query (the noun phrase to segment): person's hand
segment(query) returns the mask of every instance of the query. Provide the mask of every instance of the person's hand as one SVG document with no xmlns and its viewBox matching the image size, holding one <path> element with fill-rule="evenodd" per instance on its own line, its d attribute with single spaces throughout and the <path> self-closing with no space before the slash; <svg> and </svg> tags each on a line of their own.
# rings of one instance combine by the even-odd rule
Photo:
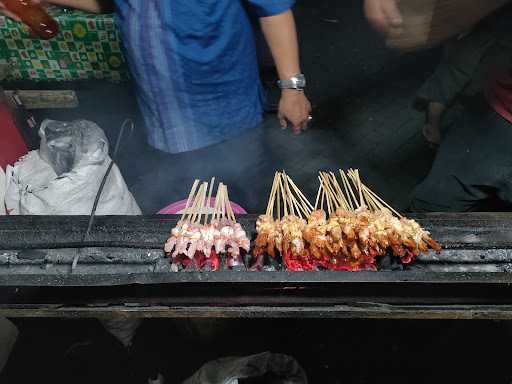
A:
<svg viewBox="0 0 512 384">
<path fill-rule="evenodd" d="M 310 119 L 311 105 L 304 92 L 291 89 L 283 89 L 279 105 L 278 117 L 282 128 L 286 129 L 289 122 L 292 126 L 293 132 L 296 134 L 300 134 L 302 130 L 306 130 Z"/>
<path fill-rule="evenodd" d="M 15 14 L 6 9 L 6 8 L 3 2 L 0 0 L 0 12 L 16 21 L 21 22 L 21 19 Z M 37 4 L 42 3 L 42 1 L 40 0 L 31 0 L 31 2 Z"/>
<path fill-rule="evenodd" d="M 13 13 L 7 10 L 3 2 L 1 0 L 0 3 L 0 12 L 6 16 L 14 20 L 19 22 L 21 21 L 19 17 Z"/>
<path fill-rule="evenodd" d="M 399 35 L 402 31 L 403 21 L 398 5 L 399 0 L 365 0 L 364 7 L 365 14 L 371 25 L 386 37 L 395 36 Z"/>
</svg>

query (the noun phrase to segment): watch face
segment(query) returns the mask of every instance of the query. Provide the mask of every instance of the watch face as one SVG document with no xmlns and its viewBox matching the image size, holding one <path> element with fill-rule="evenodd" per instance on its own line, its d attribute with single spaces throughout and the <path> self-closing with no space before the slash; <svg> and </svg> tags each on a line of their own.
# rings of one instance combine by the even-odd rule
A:
<svg viewBox="0 0 512 384">
<path fill-rule="evenodd" d="M 303 88 L 305 87 L 306 83 L 305 77 L 303 75 L 299 75 L 294 78 L 295 81 L 294 81 L 297 86 Z"/>
</svg>

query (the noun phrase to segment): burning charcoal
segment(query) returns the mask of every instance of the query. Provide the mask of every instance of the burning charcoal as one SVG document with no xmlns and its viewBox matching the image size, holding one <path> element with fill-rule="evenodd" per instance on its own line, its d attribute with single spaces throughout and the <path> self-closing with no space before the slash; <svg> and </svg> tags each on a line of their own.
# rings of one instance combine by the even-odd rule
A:
<svg viewBox="0 0 512 384">
<path fill-rule="evenodd" d="M 254 261 L 251 267 L 250 268 L 251 271 L 262 271 L 265 265 L 264 259 L 265 261 L 265 255 L 263 254 L 261 254 L 256 257 L 257 258 L 252 258 Z"/>
<path fill-rule="evenodd" d="M 403 265 L 399 257 L 393 256 L 389 251 L 386 255 L 379 257 L 376 258 L 377 269 L 379 270 L 386 271 L 396 271 L 403 270 Z"/>
</svg>

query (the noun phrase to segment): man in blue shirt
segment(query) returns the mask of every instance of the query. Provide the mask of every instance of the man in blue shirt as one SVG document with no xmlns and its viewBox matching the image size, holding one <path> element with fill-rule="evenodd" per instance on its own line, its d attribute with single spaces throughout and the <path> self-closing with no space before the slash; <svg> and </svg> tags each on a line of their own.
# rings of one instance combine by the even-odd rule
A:
<svg viewBox="0 0 512 384">
<path fill-rule="evenodd" d="M 303 80 L 300 71 L 297 38 L 293 15 L 290 9 L 295 0 L 213 0 L 208 1 L 178 0 L 114 0 L 117 21 L 132 74 L 137 85 L 138 102 L 147 130 L 149 144 L 157 149 L 171 153 L 181 153 L 195 150 L 219 143 L 254 128 L 263 120 L 263 97 L 258 71 L 255 46 L 251 25 L 242 3 L 246 1 L 260 18 L 262 30 L 272 52 L 283 87 L 279 110 L 280 123 L 284 128 L 290 123 L 295 133 L 299 133 L 306 126 L 311 107 L 301 88 Z M 93 12 L 101 12 L 105 6 L 101 0 L 50 0 L 49 3 L 82 9 Z"/>
</svg>

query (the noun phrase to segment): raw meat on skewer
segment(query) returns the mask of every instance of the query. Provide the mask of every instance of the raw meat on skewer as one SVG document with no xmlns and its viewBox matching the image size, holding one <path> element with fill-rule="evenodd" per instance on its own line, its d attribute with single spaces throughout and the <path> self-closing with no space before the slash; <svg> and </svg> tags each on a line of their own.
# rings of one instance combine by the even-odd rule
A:
<svg viewBox="0 0 512 384">
<path fill-rule="evenodd" d="M 227 266 L 232 267 L 243 264 L 241 260 L 242 252 L 249 252 L 250 242 L 245 231 L 239 223 L 237 223 L 230 203 L 227 187 L 221 182 L 218 186 L 213 213 L 209 215 L 212 191 L 215 179 L 213 178 L 210 183 L 203 182 L 197 190 L 199 180 L 195 181 L 191 189 L 184 212 L 176 227 L 171 230 L 171 234 L 164 247 L 166 254 L 170 256 L 172 261 L 171 268 L 174 272 L 184 268 L 195 270 L 207 268 L 213 271 L 219 269 L 219 255 L 225 255 L 227 259 Z"/>
</svg>

